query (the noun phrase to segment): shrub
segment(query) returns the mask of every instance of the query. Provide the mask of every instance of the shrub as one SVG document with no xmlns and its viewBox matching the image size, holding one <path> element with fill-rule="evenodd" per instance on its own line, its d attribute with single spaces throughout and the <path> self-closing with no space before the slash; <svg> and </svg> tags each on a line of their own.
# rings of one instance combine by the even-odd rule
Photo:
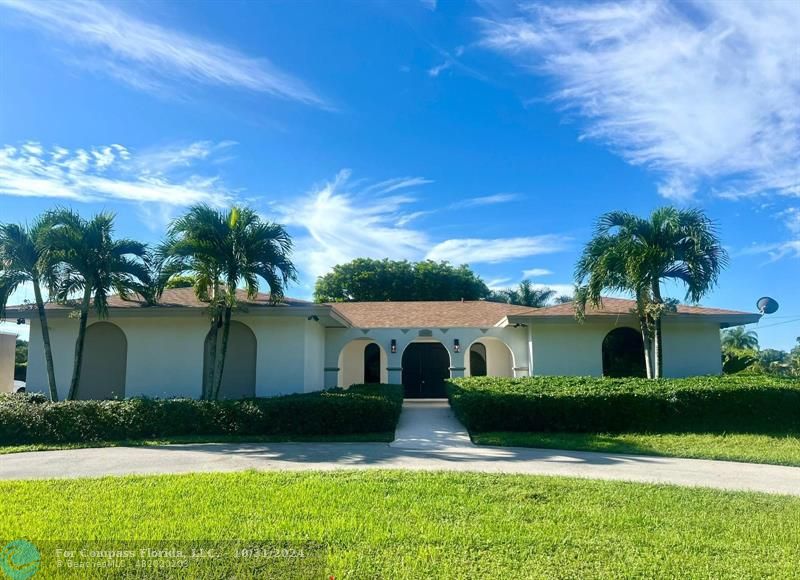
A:
<svg viewBox="0 0 800 580">
<path fill-rule="evenodd" d="M 100 401 L 69 401 L 53 403 L 40 395 L 14 395 L 0 397 L 0 444 L 56 443 L 153 438 L 186 435 L 324 435 L 369 433 L 393 431 L 400 415 L 403 397 L 402 387 L 395 385 L 358 385 L 345 390 L 339 389 L 277 397 L 227 401 L 201 401 L 189 399 L 152 399 L 140 398 Z"/>
<path fill-rule="evenodd" d="M 521 378 L 479 377 L 453 380 L 448 385 L 448 395 L 456 416 L 473 432 L 506 431 L 621 432 L 626 431 L 659 432 L 800 432 L 800 381 L 766 376 L 740 376 L 733 376 L 654 380 L 575 377 L 541 377 Z"/>
</svg>

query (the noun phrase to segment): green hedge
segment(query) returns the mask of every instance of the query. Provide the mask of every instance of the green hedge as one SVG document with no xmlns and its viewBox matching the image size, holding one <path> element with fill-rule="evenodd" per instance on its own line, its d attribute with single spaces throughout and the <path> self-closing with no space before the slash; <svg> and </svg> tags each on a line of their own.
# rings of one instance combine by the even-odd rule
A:
<svg viewBox="0 0 800 580">
<path fill-rule="evenodd" d="M 473 432 L 502 431 L 619 432 L 750 432 L 755 433 L 800 432 L 800 381 L 766 376 L 741 376 L 708 377 L 663 380 L 574 377 L 542 377 L 520 378 L 483 377 L 456 379 L 448 383 L 448 396 L 457 416 Z"/>
<path fill-rule="evenodd" d="M 12 395 L 0 397 L 0 444 L 57 443 L 153 438 L 186 435 L 326 435 L 388 432 L 394 430 L 401 410 L 403 397 L 402 387 L 395 385 L 358 385 L 345 390 L 340 389 L 276 397 L 229 401 L 201 401 L 189 399 L 157 399 L 135 398 L 123 400 L 50 402 L 41 395 Z"/>
</svg>

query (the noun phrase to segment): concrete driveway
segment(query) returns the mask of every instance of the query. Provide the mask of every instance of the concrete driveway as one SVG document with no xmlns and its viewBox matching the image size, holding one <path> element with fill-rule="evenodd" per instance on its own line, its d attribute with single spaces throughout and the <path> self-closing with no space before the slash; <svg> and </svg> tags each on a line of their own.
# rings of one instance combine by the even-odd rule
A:
<svg viewBox="0 0 800 580">
<path fill-rule="evenodd" d="M 800 495 L 800 468 L 718 461 L 542 449 L 476 446 L 470 442 L 465 430 L 455 419 L 445 401 L 419 402 L 408 401 L 405 405 L 394 443 L 275 443 L 253 444 L 201 444 L 83 449 L 23 453 L 0 456 L 0 479 L 57 478 L 93 477 L 113 475 L 260 470 L 408 469 L 549 475 L 668 484 Z"/>
</svg>

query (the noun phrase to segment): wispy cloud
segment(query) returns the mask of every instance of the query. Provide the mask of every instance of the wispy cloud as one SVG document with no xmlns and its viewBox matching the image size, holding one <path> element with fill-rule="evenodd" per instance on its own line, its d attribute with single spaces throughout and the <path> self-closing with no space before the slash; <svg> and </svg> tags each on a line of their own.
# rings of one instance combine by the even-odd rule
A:
<svg viewBox="0 0 800 580">
<path fill-rule="evenodd" d="M 281 220 L 304 231 L 304 236 L 299 237 L 297 256 L 304 271 L 314 277 L 324 274 L 333 266 L 360 257 L 403 259 L 420 255 L 429 241 L 424 233 L 398 224 L 408 222 L 408 216 L 414 212 L 408 208 L 414 199 L 407 196 L 385 194 L 402 188 L 400 184 L 419 185 L 429 182 L 420 178 L 401 178 L 385 181 L 362 189 L 350 182 L 351 171 L 343 170 L 333 180 L 314 188 L 306 195 L 279 209 Z"/>
<path fill-rule="evenodd" d="M 723 196 L 747 196 L 766 193 L 800 196 L 798 153 L 800 149 L 800 76 L 800 3 L 727 1 L 673 3 L 662 0 L 625 0 L 612 3 L 561 4 L 524 3 L 513 14 L 493 15 L 479 19 L 483 45 L 508 56 L 529 71 L 552 77 L 559 87 L 552 97 L 567 111 L 587 120 L 584 136 L 606 143 L 631 163 L 648 167 L 661 174 L 660 193 L 669 199 L 689 200 L 703 186 Z"/>
<path fill-rule="evenodd" d="M 0 6 L 15 10 L 25 21 L 46 31 L 54 42 L 65 41 L 86 49 L 85 54 L 70 57 L 70 62 L 102 72 L 137 89 L 157 93 L 177 89 L 176 81 L 247 90 L 267 94 L 313 106 L 329 108 L 328 104 L 302 81 L 281 70 L 265 58 L 255 58 L 222 44 L 148 22 L 118 8 L 119 4 L 75 0 L 68 2 L 54 1 L 0 0 Z"/>
<path fill-rule="evenodd" d="M 475 207 L 500 204 L 507 203 L 519 200 L 521 196 L 515 193 L 499 193 L 497 194 L 468 198 L 454 204 L 455 207 L 467 208 L 468 207 Z"/>
<path fill-rule="evenodd" d="M 492 239 L 479 239 L 471 238 L 447 240 L 437 244 L 428 252 L 426 258 L 434 260 L 445 260 L 457 264 L 498 263 L 510 260 L 532 256 L 559 252 L 566 249 L 568 242 L 567 238 L 557 235 L 541 235 L 539 236 Z"/>
<path fill-rule="evenodd" d="M 431 11 L 435 11 L 437 8 L 437 0 L 420 0 L 420 3 L 427 9 Z"/>
<path fill-rule="evenodd" d="M 0 149 L 0 195 L 27 197 L 42 197 L 84 202 L 103 200 L 114 200 L 182 206 L 203 202 L 222 206 L 233 197 L 215 175 L 201 175 L 193 171 L 192 162 L 197 159 L 205 159 L 219 149 L 220 145 L 209 142 L 190 143 L 182 147 L 169 147 L 162 150 L 152 149 L 140 157 L 121 144 L 87 148 L 69 149 L 57 146 L 47 149 L 38 143 L 30 142 L 18 146 L 6 145 Z"/>
<path fill-rule="evenodd" d="M 527 269 L 522 271 L 523 278 L 534 278 L 544 276 L 552 275 L 553 273 L 552 271 L 547 269 L 541 268 L 533 268 L 531 269 Z"/>
<path fill-rule="evenodd" d="M 759 244 L 753 245 L 741 251 L 740 255 L 756 255 L 763 254 L 768 256 L 770 263 L 786 257 L 791 257 L 800 258 L 800 240 L 788 240 L 790 241 L 768 244 Z"/>
<path fill-rule="evenodd" d="M 411 225 L 414 221 L 432 212 L 418 209 L 418 198 L 408 193 L 409 189 L 427 186 L 433 182 L 423 177 L 403 177 L 384 180 L 372 184 L 352 179 L 350 170 L 342 170 L 334 179 L 313 188 L 307 194 L 272 208 L 270 213 L 294 230 L 297 243 L 296 259 L 302 272 L 308 279 L 327 273 L 335 265 L 360 257 L 419 260 L 423 259 L 448 260 L 454 263 L 496 263 L 527 256 L 558 251 L 566 247 L 566 238 L 555 235 L 502 239 L 434 240 L 427 229 Z"/>
</svg>

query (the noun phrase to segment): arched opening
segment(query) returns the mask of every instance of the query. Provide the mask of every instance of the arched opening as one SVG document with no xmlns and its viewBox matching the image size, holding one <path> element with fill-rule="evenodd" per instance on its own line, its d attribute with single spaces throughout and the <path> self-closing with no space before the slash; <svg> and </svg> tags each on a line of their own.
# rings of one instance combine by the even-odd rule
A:
<svg viewBox="0 0 800 580">
<path fill-rule="evenodd" d="M 465 376 L 491 376 L 514 377 L 514 365 L 513 354 L 506 343 L 496 337 L 483 337 L 470 345 L 468 360 L 465 360 L 466 369 Z"/>
<path fill-rule="evenodd" d="M 380 347 L 375 343 L 370 343 L 365 347 L 364 354 L 364 384 L 379 384 L 381 381 L 381 356 Z"/>
<path fill-rule="evenodd" d="M 255 397 L 257 346 L 256 336 L 248 326 L 238 321 L 231 321 L 225 361 L 219 395 L 219 399 L 238 399 Z M 214 338 L 210 330 L 205 340 L 203 382 L 204 380 L 204 392 L 208 390 L 208 383 L 210 376 L 211 366 L 210 350 Z M 218 353 L 221 346 L 222 333 L 221 328 L 218 337 Z"/>
<path fill-rule="evenodd" d="M 405 349 L 402 356 L 402 380 L 407 398 L 440 398 L 446 396 L 445 383 L 450 376 L 450 356 L 445 346 L 438 342 L 412 342 Z"/>
<path fill-rule="evenodd" d="M 344 388 L 354 384 L 375 384 L 388 382 L 388 360 L 386 352 L 378 343 L 366 338 L 359 338 L 351 341 L 344 346 L 340 352 L 338 360 L 339 375 L 338 386 Z"/>
<path fill-rule="evenodd" d="M 83 400 L 96 399 L 120 399 L 125 397 L 125 386 L 127 359 L 127 340 L 124 333 L 117 325 L 107 322 L 99 322 L 89 325 L 86 331 L 80 378 L 76 398 Z"/>
<path fill-rule="evenodd" d="M 475 343 L 471 345 L 469 353 L 470 376 L 487 376 L 487 354 L 485 345 L 481 343 Z"/>
<path fill-rule="evenodd" d="M 644 358 L 644 349 L 641 335 L 637 330 L 627 327 L 620 327 L 609 332 L 605 337 L 602 344 L 603 375 L 610 377 L 646 377 L 646 370 Z"/>
</svg>

